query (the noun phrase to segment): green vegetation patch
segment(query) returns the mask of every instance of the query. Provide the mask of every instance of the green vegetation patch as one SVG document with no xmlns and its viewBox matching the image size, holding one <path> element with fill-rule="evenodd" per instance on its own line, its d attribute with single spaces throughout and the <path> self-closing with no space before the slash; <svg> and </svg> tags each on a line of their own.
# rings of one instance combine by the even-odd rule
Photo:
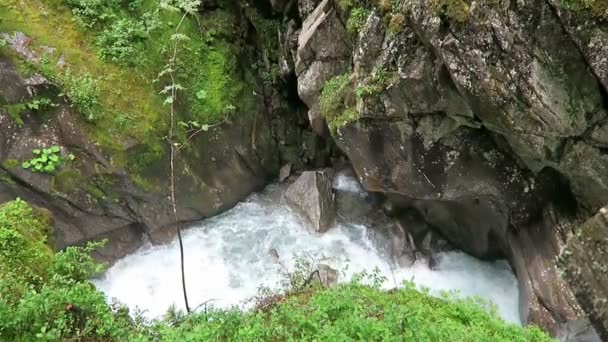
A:
<svg viewBox="0 0 608 342">
<path fill-rule="evenodd" d="M 52 178 L 52 186 L 54 190 L 64 193 L 68 194 L 80 186 L 84 182 L 82 175 L 78 169 L 71 168 L 67 168 L 60 171 Z"/>
<path fill-rule="evenodd" d="M 589 15 L 593 17 L 604 21 L 608 19 L 608 1 L 604 0 L 560 0 L 561 5 L 567 9 L 571 10 L 580 15 Z"/>
<path fill-rule="evenodd" d="M 50 223 L 50 216 L 18 199 L 0 206 L 0 326 L 0 336 L 8 341 L 223 341 L 338 341 L 353 340 L 376 341 L 552 341 L 549 337 L 536 327 L 524 328 L 506 323 L 499 318 L 488 303 L 474 299 L 458 300 L 454 294 L 445 294 L 437 299 L 425 291 L 418 291 L 411 282 L 392 291 L 382 291 L 379 286 L 386 280 L 375 273 L 358 275 L 351 282 L 327 288 L 300 280 L 310 277 L 300 271 L 286 275 L 287 294 L 259 295 L 256 309 L 248 311 L 210 309 L 188 315 L 171 308 L 163 320 L 148 321 L 138 316 L 131 318 L 127 308 L 118 303 L 107 305 L 105 296 L 92 285 L 89 279 L 104 269 L 90 257 L 90 252 L 103 244 L 90 244 L 84 248 L 71 247 L 54 254 L 45 242 Z"/>
<path fill-rule="evenodd" d="M 167 133 L 169 108 L 162 105 L 163 97 L 160 92 L 167 84 L 167 77 L 158 77 L 173 54 L 172 44 L 176 27 L 183 13 L 164 10 L 157 0 L 8 0 L 0 3 L 0 32 L 14 33 L 19 30 L 32 38 L 27 48 L 41 56 L 39 63 L 26 60 L 5 48 L 24 76 L 39 72 L 61 87 L 62 94 L 82 116 L 88 136 L 113 160 L 118 161 L 142 184 L 148 183 L 141 171 L 162 157 L 165 143 L 162 139 Z M 255 95 L 252 78 L 241 72 L 241 49 L 239 45 L 238 18 L 231 11 L 213 10 L 187 17 L 180 27 L 179 34 L 183 35 L 177 55 L 176 82 L 183 87 L 176 100 L 177 121 L 195 122 L 201 126 L 219 123 L 235 112 L 250 114 L 254 111 Z M 256 29 L 268 36 L 265 40 L 268 49 L 276 52 L 278 44 L 274 22 L 255 16 Z M 12 119 L 18 124 L 23 124 L 21 114 L 24 109 L 23 104 L 0 110 L 6 112 L 9 108 Z M 133 140 L 144 157 L 124 159 L 126 146 L 133 146 Z M 186 129 L 178 127 L 178 136 L 186 136 Z M 178 5 L 176 1 L 167 1 L 162 4 Z M 51 52 L 43 46 L 51 46 L 55 51 Z"/>
<path fill-rule="evenodd" d="M 356 7 L 351 9 L 349 18 L 347 19 L 346 26 L 347 31 L 352 34 L 358 34 L 364 26 L 369 15 L 369 11 L 365 8 L 361 7 Z"/>
<path fill-rule="evenodd" d="M 31 170 L 32 172 L 54 174 L 61 165 L 74 160 L 74 154 L 69 154 L 65 157 L 61 155 L 61 148 L 58 146 L 52 146 L 47 148 L 35 149 L 31 152 L 35 155 L 33 158 L 22 163 L 22 168 Z"/>
<path fill-rule="evenodd" d="M 431 0 L 431 5 L 438 15 L 441 15 L 460 23 L 464 23 L 469 18 L 470 14 L 470 8 L 471 0 Z"/>
<path fill-rule="evenodd" d="M 50 231 L 50 218 L 39 210 L 35 210 L 22 200 L 17 200 L 0 205 L 0 304 L 12 300 L 14 296 L 18 296 L 26 291 L 28 287 L 38 285 L 46 279 L 46 269 L 51 266 L 50 259 L 52 252 L 47 243 L 47 235 Z"/>
<path fill-rule="evenodd" d="M 427 293 L 416 290 L 412 284 L 390 292 L 381 291 L 377 286 L 363 285 L 355 281 L 349 284 L 313 291 L 300 292 L 271 307 L 267 311 L 244 314 L 238 311 L 221 311 L 191 317 L 176 329 L 164 329 L 161 333 L 162 341 L 203 340 L 310 341 L 344 341 L 348 340 L 375 341 L 552 341 L 549 337 L 536 327 L 523 328 L 505 323 L 493 314 L 489 314 L 480 307 L 480 302 L 473 300 L 456 300 L 447 295 L 442 298 L 434 298 Z"/>
<path fill-rule="evenodd" d="M 353 84 L 350 73 L 346 73 L 335 77 L 326 82 L 322 91 L 319 101 L 321 114 L 326 120 L 331 132 L 335 134 L 342 127 L 348 123 L 360 119 L 360 114 L 355 108 L 356 97 Z"/>
</svg>

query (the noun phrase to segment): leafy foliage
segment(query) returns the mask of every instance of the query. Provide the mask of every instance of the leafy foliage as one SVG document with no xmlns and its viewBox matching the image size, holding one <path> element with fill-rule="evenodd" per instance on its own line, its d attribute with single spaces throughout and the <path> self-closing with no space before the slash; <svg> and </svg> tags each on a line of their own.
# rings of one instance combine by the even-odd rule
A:
<svg viewBox="0 0 608 342">
<path fill-rule="evenodd" d="M 369 11 L 362 7 L 357 7 L 350 10 L 350 15 L 346 23 L 346 30 L 352 34 L 357 34 L 364 26 L 367 19 L 369 15 Z"/>
<path fill-rule="evenodd" d="M 146 28 L 143 23 L 131 19 L 123 18 L 112 23 L 109 28 L 102 31 L 99 35 L 96 42 L 99 49 L 99 54 L 101 58 L 120 64 L 129 66 L 133 66 L 143 62 L 143 42 L 148 36 Z"/>
<path fill-rule="evenodd" d="M 235 310 L 224 311 L 216 310 L 188 317 L 176 328 L 162 327 L 158 330 L 163 341 L 203 340 L 258 341 L 278 340 L 327 341 L 361 340 L 368 341 L 552 341 L 537 327 L 523 328 L 506 324 L 493 314 L 489 314 L 480 307 L 485 304 L 474 299 L 458 300 L 446 293 L 443 298 L 434 298 L 426 292 L 416 290 L 413 284 L 409 283 L 397 290 L 386 292 L 379 289 L 379 281 L 372 274 L 362 276 L 350 283 L 330 288 L 323 288 L 295 293 L 267 310 L 245 313 Z M 364 280 L 370 280 L 368 285 L 363 284 Z"/>
<path fill-rule="evenodd" d="M 348 123 L 359 119 L 360 115 L 354 107 L 355 105 L 356 96 L 352 82 L 350 72 L 337 76 L 327 81 L 322 91 L 321 96 L 319 101 L 320 105 L 320 112 L 325 118 L 332 133 L 336 133 L 342 127 Z"/>
<path fill-rule="evenodd" d="M 53 103 L 52 100 L 46 97 L 37 97 L 32 99 L 25 104 L 25 107 L 33 111 L 40 111 L 53 107 L 57 107 L 57 104 Z"/>
<path fill-rule="evenodd" d="M 48 148 L 35 149 L 31 152 L 36 156 L 30 160 L 22 163 L 22 167 L 25 169 L 29 169 L 34 172 L 40 172 L 52 174 L 56 171 L 59 166 L 67 160 L 70 161 L 74 159 L 74 154 L 69 154 L 65 159 L 60 155 L 61 150 L 59 146 L 52 146 Z"/>
<path fill-rule="evenodd" d="M 6 112 L 11 119 L 19 126 L 23 126 L 24 122 L 22 116 L 23 112 L 28 109 L 34 112 L 41 112 L 49 108 L 58 106 L 48 98 L 44 97 L 36 97 L 24 103 L 7 104 L 0 107 L 1 112 Z"/>
<path fill-rule="evenodd" d="M 120 1 L 118 0 L 65 0 L 72 8 L 75 17 L 82 26 L 91 28 L 96 25 L 104 23 L 114 18 L 116 9 L 119 7 Z"/>
<path fill-rule="evenodd" d="M 71 103 L 75 106 L 85 115 L 85 119 L 89 121 L 95 121 L 101 115 L 100 110 L 99 95 L 100 97 L 97 81 L 92 75 L 88 74 L 78 76 L 67 70 L 64 75 L 65 89 L 65 95 L 70 99 Z"/>
</svg>

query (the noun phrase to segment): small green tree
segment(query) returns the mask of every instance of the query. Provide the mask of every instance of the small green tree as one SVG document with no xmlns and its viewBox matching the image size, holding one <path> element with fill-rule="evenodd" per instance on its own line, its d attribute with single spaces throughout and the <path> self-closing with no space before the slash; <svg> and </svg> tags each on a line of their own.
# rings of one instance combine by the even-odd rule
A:
<svg viewBox="0 0 608 342">
<path fill-rule="evenodd" d="M 180 47 L 180 43 L 191 38 L 179 32 L 188 15 L 195 16 L 200 5 L 200 0 L 162 0 L 160 3 L 161 8 L 174 12 L 184 12 L 180 20 L 175 29 L 175 33 L 171 36 L 172 48 L 172 54 L 164 68 L 158 75 L 159 79 L 168 77 L 169 82 L 161 92 L 165 97 L 164 104 L 169 106 L 169 115 L 170 122 L 168 140 L 170 151 L 170 196 L 174 221 L 177 226 L 177 232 L 180 249 L 180 257 L 182 284 L 185 305 L 187 312 L 191 312 L 188 300 L 185 280 L 183 243 L 177 208 L 175 186 L 175 159 L 176 153 L 180 145 L 177 141 L 175 132 L 176 126 L 176 103 L 178 92 L 183 91 L 184 87 L 178 83 L 176 75 L 178 52 Z M 203 128 L 208 129 L 207 125 Z"/>
</svg>

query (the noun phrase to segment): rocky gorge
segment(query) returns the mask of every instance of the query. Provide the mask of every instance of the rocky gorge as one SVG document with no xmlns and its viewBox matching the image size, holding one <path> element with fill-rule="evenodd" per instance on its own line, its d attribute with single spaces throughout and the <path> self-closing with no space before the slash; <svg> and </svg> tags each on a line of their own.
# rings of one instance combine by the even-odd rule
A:
<svg viewBox="0 0 608 342">
<path fill-rule="evenodd" d="M 580 224 L 608 202 L 608 4 L 595 0 L 590 7 L 576 1 L 383 0 L 367 2 L 339 0 L 204 1 L 200 16 L 210 19 L 228 13 L 235 30 L 216 39 L 236 41 L 237 66 L 249 87 L 238 105 L 250 100 L 251 106 L 239 106 L 227 121 L 197 135 L 179 157 L 177 184 L 181 223 L 188 223 L 222 213 L 281 174 L 349 165 L 362 187 L 375 197 L 373 209 L 358 209 L 391 239 L 393 257 L 406 265 L 423 254 L 432 267 L 434 252 L 454 247 L 483 260 L 507 259 L 516 274 L 520 291 L 519 307 L 522 323 L 536 323 L 555 337 L 573 341 L 608 339 L 605 287 L 598 274 L 604 274 L 606 224 L 598 213 L 596 228 Z M 21 71 L 20 60 L 39 63 L 46 45 L 32 43 L 29 33 L 0 26 L 1 35 L 6 42 L 0 63 L 0 202 L 20 197 L 52 213 L 54 220 L 54 245 L 58 249 L 106 237 L 109 242 L 97 257 L 111 262 L 135 251 L 143 243 L 142 236 L 154 242 L 166 241 L 175 234 L 166 189 L 162 186 L 169 175 L 165 150 L 134 166 L 134 160 L 151 153 L 147 142 L 125 134 L 111 147 L 90 136 L 89 128 L 52 78 Z M 311 216 L 319 233 L 332 225 L 334 206 L 350 200 L 340 193 L 330 200 L 329 175 L 305 173 L 288 199 L 309 214 L 316 203 L 309 191 L 319 188 L 316 200 L 322 203 Z M 32 172 L 19 166 L 39 146 L 57 145 L 75 155 L 75 162 L 53 176 Z M 44 95 L 57 100 L 43 115 L 25 106 L 17 121 L 13 106 Z M 259 74 L 249 77 L 256 62 L 261 63 Z"/>
</svg>

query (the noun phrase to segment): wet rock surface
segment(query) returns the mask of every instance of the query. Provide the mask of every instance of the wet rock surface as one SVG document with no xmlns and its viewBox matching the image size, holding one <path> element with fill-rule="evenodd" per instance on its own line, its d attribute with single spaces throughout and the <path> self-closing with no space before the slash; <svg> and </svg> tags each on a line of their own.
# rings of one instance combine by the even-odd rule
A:
<svg viewBox="0 0 608 342">
<path fill-rule="evenodd" d="M 49 209 L 55 218 L 54 245 L 59 249 L 93 240 L 107 239 L 109 243 L 95 255 L 102 260 L 112 262 L 134 251 L 146 240 L 158 243 L 168 241 L 175 233 L 166 183 L 169 176 L 168 157 L 148 163 L 136 177 L 115 163 L 113 152 L 103 150 L 89 139 L 83 119 L 69 104 L 61 100 L 42 115 L 24 107 L 20 115 L 21 125 L 6 113 L 13 106 L 22 104 L 37 96 L 57 97 L 59 90 L 53 85 L 20 76 L 12 62 L 0 56 L 0 161 L 0 203 L 19 197 L 37 206 Z M 269 104 L 262 96 L 256 106 L 260 114 L 254 119 L 216 127 L 200 134 L 190 141 L 191 148 L 181 152 L 176 164 L 177 181 L 176 185 L 180 225 L 215 215 L 230 208 L 254 191 L 259 190 L 278 176 L 280 165 L 287 163 L 298 169 L 309 163 L 324 165 L 328 147 L 299 125 L 285 99 L 274 93 L 275 101 Z M 21 167 L 21 163 L 32 158 L 34 149 L 59 145 L 61 155 L 75 154 L 74 162 L 61 166 L 54 174 L 35 173 Z M 138 141 L 124 145 L 122 153 L 129 158 L 137 158 L 142 151 Z M 136 180 L 146 179 L 145 184 Z"/>
<path fill-rule="evenodd" d="M 604 341 L 608 339 L 608 294 L 608 276 L 607 265 L 605 261 L 608 256 L 608 207 L 602 207 L 597 214 L 582 224 L 568 244 L 562 255 L 562 262 L 565 269 L 566 277 L 580 304 L 589 315 L 589 319 L 599 335 Z"/>
<path fill-rule="evenodd" d="M 304 216 L 310 225 L 312 232 L 322 233 L 328 230 L 332 226 L 335 221 L 335 215 L 334 196 L 332 192 L 332 177 L 328 172 L 322 171 L 305 171 L 299 177 L 285 192 L 284 196 L 288 204 L 294 208 Z"/>
<path fill-rule="evenodd" d="M 355 109 L 362 116 L 340 128 L 332 137 L 348 158 L 366 191 L 386 195 L 392 215 L 405 215 L 413 209 L 424 224 L 410 224 L 408 234 L 397 228 L 389 229 L 397 247 L 412 245 L 415 236 L 423 235 L 425 225 L 456 247 L 480 258 L 508 257 L 518 276 L 522 290 L 521 309 L 526 322 L 537 323 L 555 335 L 564 324 L 584 317 L 569 289 L 559 275 L 555 260 L 566 235 L 557 227 L 569 225 L 577 208 L 582 213 L 608 203 L 608 161 L 603 150 L 606 140 L 606 56 L 608 26 L 603 22 L 562 7 L 558 1 L 533 2 L 476 2 L 466 9 L 466 17 L 456 18 L 440 13 L 430 1 L 394 1 L 390 15 L 370 5 L 367 19 L 356 36 L 344 32 L 348 16 L 335 3 L 303 1 L 300 5 L 317 6 L 314 11 L 301 12 L 303 23 L 295 50 L 299 95 L 308 106 L 311 121 L 319 117 L 318 102 L 325 81 L 346 72 L 351 74 L 355 89 L 365 95 L 357 97 Z M 315 42 L 324 40 L 327 48 L 315 55 Z M 402 16 L 402 25 L 396 29 L 389 24 L 398 15 Z M 337 200 L 343 203 L 352 202 L 353 197 L 337 194 Z M 317 134 L 327 134 L 327 129 L 315 127 Z M 402 261 L 407 264 L 413 258 L 403 255 Z M 350 46 L 338 37 L 351 40 Z"/>
</svg>

